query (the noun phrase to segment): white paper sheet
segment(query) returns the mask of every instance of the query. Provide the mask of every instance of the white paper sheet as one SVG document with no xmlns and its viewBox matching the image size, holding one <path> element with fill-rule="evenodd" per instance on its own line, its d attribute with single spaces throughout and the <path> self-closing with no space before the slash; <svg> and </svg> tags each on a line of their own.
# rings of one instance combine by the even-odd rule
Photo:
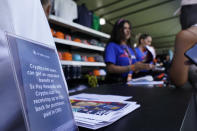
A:
<svg viewBox="0 0 197 131">
<path fill-rule="evenodd" d="M 133 97 L 131 96 L 126 96 L 112 95 L 107 95 L 93 94 L 82 93 L 80 94 L 75 95 L 68 97 L 71 99 L 77 99 L 88 100 L 92 100 L 97 101 L 95 100 L 100 101 L 124 101 L 129 99 Z"/>
<path fill-rule="evenodd" d="M 165 83 L 162 81 L 130 81 L 126 83 L 129 85 L 162 85 Z"/>
</svg>

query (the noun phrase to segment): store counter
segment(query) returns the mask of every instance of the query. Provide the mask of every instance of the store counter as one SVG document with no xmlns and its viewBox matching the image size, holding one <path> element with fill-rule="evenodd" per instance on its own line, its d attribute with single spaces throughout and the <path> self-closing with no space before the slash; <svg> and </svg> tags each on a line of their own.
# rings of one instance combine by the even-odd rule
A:
<svg viewBox="0 0 197 131">
<path fill-rule="evenodd" d="M 141 107 L 122 118 L 111 125 L 108 126 L 97 130 L 100 131 L 179 131 L 187 109 L 188 105 L 190 99 L 192 94 L 192 90 L 190 89 L 178 89 L 163 87 L 137 87 L 130 87 L 124 84 L 116 84 L 112 85 L 106 85 L 101 87 L 88 89 L 88 90 L 83 91 L 83 93 L 89 93 L 106 94 L 119 95 L 128 96 L 132 96 L 134 97 L 128 100 L 131 101 L 135 101 L 141 105 Z M 91 130 L 85 128 L 79 127 L 79 131 L 86 131 Z"/>
</svg>

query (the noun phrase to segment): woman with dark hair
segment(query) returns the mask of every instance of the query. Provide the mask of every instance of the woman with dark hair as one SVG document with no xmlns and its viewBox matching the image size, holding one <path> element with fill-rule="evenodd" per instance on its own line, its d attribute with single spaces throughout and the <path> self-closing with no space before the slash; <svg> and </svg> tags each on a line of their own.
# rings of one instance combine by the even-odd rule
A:
<svg viewBox="0 0 197 131">
<path fill-rule="evenodd" d="M 107 78 L 105 78 L 109 81 L 122 81 L 131 80 L 133 71 L 134 72 L 138 72 L 138 71 L 146 69 L 147 70 L 151 69 L 150 65 L 148 64 L 144 64 L 140 62 L 136 62 L 136 59 L 135 54 L 132 48 L 131 47 L 130 39 L 131 37 L 131 25 L 129 21 L 128 20 L 120 19 L 115 24 L 111 34 L 111 38 L 108 43 L 105 49 L 105 57 L 104 55 L 106 66 L 107 64 Z M 115 78 L 114 80 L 112 79 Z"/>
<path fill-rule="evenodd" d="M 197 1 L 195 0 L 182 0 L 181 5 L 180 23 L 181 23 L 182 30 L 176 35 L 175 48 L 174 56 L 170 70 L 170 76 L 172 83 L 176 85 L 177 86 L 182 86 L 186 83 L 188 79 L 188 75 L 189 65 L 185 64 L 187 63 L 185 62 L 189 60 L 184 56 L 184 53 L 196 43 L 197 43 Z"/>
<path fill-rule="evenodd" d="M 151 46 L 152 38 L 149 34 L 141 34 L 138 40 L 138 45 L 135 49 L 136 57 L 137 61 L 139 61 L 145 63 L 152 64 L 153 67 L 153 62 L 155 55 L 155 51 L 153 47 Z M 141 71 L 137 73 L 136 72 L 134 77 L 141 77 L 146 75 L 150 75 L 153 73 L 149 70 L 143 70 Z M 152 50 L 151 52 L 149 51 Z M 153 55 L 154 53 L 154 57 Z"/>
<path fill-rule="evenodd" d="M 147 47 L 148 46 L 150 46 L 152 41 L 152 37 L 150 35 L 146 34 L 142 34 L 142 36 L 141 34 L 138 40 L 138 45 L 136 49 L 135 47 L 137 61 L 145 62 L 146 64 L 146 62 L 150 63 L 151 62 L 147 60 L 148 52 L 149 54 Z"/>
</svg>

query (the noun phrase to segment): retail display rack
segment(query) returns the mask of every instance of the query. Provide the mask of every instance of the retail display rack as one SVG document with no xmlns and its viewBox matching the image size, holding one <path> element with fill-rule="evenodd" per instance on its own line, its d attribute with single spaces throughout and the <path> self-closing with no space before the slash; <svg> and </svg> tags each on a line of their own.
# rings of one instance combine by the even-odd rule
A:
<svg viewBox="0 0 197 131">
<path fill-rule="evenodd" d="M 62 28 L 69 29 L 73 31 L 76 31 L 82 33 L 80 34 L 84 34 L 99 38 L 100 39 L 104 39 L 106 40 L 110 38 L 110 34 L 109 36 L 108 34 L 98 31 L 95 30 L 73 22 L 69 22 L 59 17 L 52 15 L 50 15 L 49 19 L 49 23 L 55 25 L 56 25 Z M 55 43 L 59 45 L 66 45 L 68 46 L 80 48 L 92 51 L 97 51 L 103 53 L 104 51 L 104 47 L 93 45 L 88 45 L 83 43 L 77 42 L 70 40 L 62 39 L 58 38 L 54 38 Z M 67 65 L 88 66 L 93 66 L 104 67 L 106 66 L 104 62 L 94 62 L 76 61 L 71 61 L 61 60 L 61 64 L 63 65 Z M 85 53 L 84 51 L 83 53 Z"/>
</svg>

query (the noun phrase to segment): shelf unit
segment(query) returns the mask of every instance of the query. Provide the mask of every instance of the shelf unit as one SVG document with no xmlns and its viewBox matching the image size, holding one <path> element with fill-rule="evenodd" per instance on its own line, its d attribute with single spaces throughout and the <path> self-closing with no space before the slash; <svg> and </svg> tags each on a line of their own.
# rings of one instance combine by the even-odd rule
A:
<svg viewBox="0 0 197 131">
<path fill-rule="evenodd" d="M 66 45 L 78 47 L 88 49 L 99 51 L 104 51 L 104 47 L 95 46 L 93 45 L 89 45 L 77 42 L 76 42 L 69 40 L 62 39 L 56 38 L 54 38 L 54 41 L 57 43 Z"/>
<path fill-rule="evenodd" d="M 64 65 L 68 65 L 81 66 L 95 66 L 104 67 L 107 65 L 105 63 L 101 62 L 89 62 L 75 61 L 67 61 L 61 60 L 61 64 Z"/>
<path fill-rule="evenodd" d="M 50 15 L 49 18 L 49 22 L 51 22 L 51 23 L 59 25 L 63 27 L 69 28 L 73 30 L 77 30 L 77 31 L 91 35 L 102 38 L 109 39 L 110 37 L 111 36 L 107 34 L 102 32 L 98 31 L 95 30 L 84 26 L 73 22 L 69 22 L 63 19 L 53 15 Z"/>
<path fill-rule="evenodd" d="M 107 34 L 84 26 L 73 22 L 69 22 L 63 19 L 53 15 L 50 15 L 49 18 L 49 22 L 53 24 L 58 25 L 65 28 L 69 28 L 69 29 L 77 31 L 83 33 L 100 38 L 109 39 L 110 37 L 111 36 Z M 82 43 L 76 42 L 69 40 L 62 39 L 56 38 L 54 38 L 54 41 L 58 44 L 66 45 L 71 46 L 92 50 L 104 52 L 104 47 L 101 47 L 93 45 L 89 45 Z M 91 62 L 73 61 L 67 61 L 61 60 L 61 64 L 64 65 L 69 65 L 90 66 L 104 67 L 107 65 L 103 62 Z"/>
</svg>

